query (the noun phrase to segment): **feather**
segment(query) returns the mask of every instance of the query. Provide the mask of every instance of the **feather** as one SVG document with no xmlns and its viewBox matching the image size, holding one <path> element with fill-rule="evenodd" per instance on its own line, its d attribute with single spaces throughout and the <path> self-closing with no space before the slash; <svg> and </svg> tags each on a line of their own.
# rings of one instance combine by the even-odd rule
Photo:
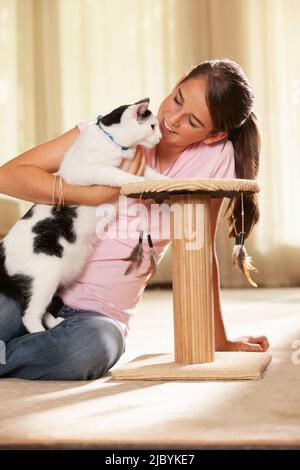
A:
<svg viewBox="0 0 300 470">
<path fill-rule="evenodd" d="M 139 240 L 137 244 L 134 248 L 131 253 L 127 258 L 123 258 L 124 261 L 131 261 L 130 265 L 128 267 L 125 272 L 125 276 L 132 272 L 134 268 L 138 269 L 142 263 L 144 258 L 143 249 L 143 232 L 141 231 L 140 233 Z"/>
<path fill-rule="evenodd" d="M 145 273 L 142 274 L 137 276 L 139 278 L 145 277 L 151 273 L 151 276 L 155 274 L 157 267 L 157 256 L 153 248 L 151 247 L 149 251 L 150 257 L 150 265 L 148 269 Z"/>
<path fill-rule="evenodd" d="M 151 248 L 150 251 L 150 266 L 153 273 L 154 274 L 157 268 L 157 256 L 153 248 Z"/>
<path fill-rule="evenodd" d="M 244 245 L 242 244 L 235 244 L 233 250 L 233 266 L 237 266 L 243 273 L 248 281 L 253 287 L 257 287 L 257 285 L 252 279 L 250 275 L 249 271 L 253 271 L 258 272 L 258 271 L 252 264 L 252 259 L 247 253 Z"/>
</svg>

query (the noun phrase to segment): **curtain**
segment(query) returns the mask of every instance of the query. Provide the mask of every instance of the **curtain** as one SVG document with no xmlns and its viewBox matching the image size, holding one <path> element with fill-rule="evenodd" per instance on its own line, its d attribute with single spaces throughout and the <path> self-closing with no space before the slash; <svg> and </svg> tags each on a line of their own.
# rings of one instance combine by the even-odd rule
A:
<svg viewBox="0 0 300 470">
<path fill-rule="evenodd" d="M 0 164 L 38 144 L 54 138 L 74 126 L 77 122 L 103 114 L 122 103 L 131 103 L 149 95 L 151 109 L 156 112 L 161 102 L 184 72 L 206 59 L 228 57 L 240 63 L 252 83 L 255 94 L 255 110 L 259 116 L 262 132 L 262 155 L 259 179 L 261 186 L 261 219 L 245 244 L 259 271 L 255 278 L 260 286 L 300 285 L 299 258 L 300 222 L 297 189 L 300 162 L 297 141 L 300 118 L 300 60 L 298 52 L 297 21 L 300 14 L 300 0 L 0 0 Z M 217 240 L 222 287 L 247 287 L 246 281 L 231 265 L 232 240 L 228 240 L 228 231 L 225 221 L 221 218 Z M 171 281 L 170 253 L 168 253 L 154 281 Z M 28 209 L 29 203 L 16 201 L 21 213 Z M 7 224 L 2 204 L 0 226 Z M 229 201 L 225 200 L 223 213 Z"/>
<path fill-rule="evenodd" d="M 261 220 L 245 243 L 248 253 L 252 255 L 259 273 L 255 276 L 260 287 L 287 286 L 299 286 L 300 282 L 299 262 L 300 258 L 300 206 L 298 194 L 298 180 L 300 173 L 300 163 L 297 134 L 300 127 L 300 58 L 297 52 L 300 45 L 298 30 L 298 20 L 300 12 L 300 2 L 296 0 L 239 0 L 235 2 L 214 0 L 209 3 L 211 23 L 211 56 L 229 56 L 241 64 L 253 85 L 255 97 L 255 110 L 259 116 L 262 135 L 262 154 L 258 180 L 261 185 Z M 226 233 L 224 224 L 220 224 L 218 239 L 219 252 L 225 254 L 219 257 L 222 270 L 223 285 L 230 287 L 247 286 L 246 282 L 237 272 L 230 268 L 231 262 L 231 250 L 223 250 Z"/>
</svg>

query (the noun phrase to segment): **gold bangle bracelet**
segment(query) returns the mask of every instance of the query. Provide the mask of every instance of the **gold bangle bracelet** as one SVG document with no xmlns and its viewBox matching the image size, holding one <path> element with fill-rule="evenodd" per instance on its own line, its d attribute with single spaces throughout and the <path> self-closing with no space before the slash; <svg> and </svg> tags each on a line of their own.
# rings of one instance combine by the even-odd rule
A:
<svg viewBox="0 0 300 470">
<path fill-rule="evenodd" d="M 52 206 L 56 207 L 55 206 L 55 195 L 56 185 L 56 181 L 57 175 L 54 175 L 53 187 L 52 194 Z"/>
<path fill-rule="evenodd" d="M 65 203 L 64 199 L 63 186 L 63 182 L 62 177 L 57 175 L 54 175 L 53 187 L 52 194 L 52 204 L 56 211 L 60 211 L 61 207 L 64 207 Z M 58 176 L 58 201 L 56 204 L 56 181 L 57 177 Z"/>
</svg>

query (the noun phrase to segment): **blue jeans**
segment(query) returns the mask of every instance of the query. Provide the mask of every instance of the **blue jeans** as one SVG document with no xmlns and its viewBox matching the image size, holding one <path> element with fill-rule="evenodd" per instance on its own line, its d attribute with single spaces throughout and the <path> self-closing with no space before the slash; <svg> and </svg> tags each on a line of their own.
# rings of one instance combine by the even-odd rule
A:
<svg viewBox="0 0 300 470">
<path fill-rule="evenodd" d="M 65 319 L 53 328 L 45 331 L 30 334 L 23 325 L 21 314 L 21 306 L 14 300 L 0 293 L 0 340 L 5 343 L 5 360 L 0 359 L 0 377 L 14 377 L 32 380 L 85 380 L 96 379 L 104 375 L 119 359 L 125 350 L 125 337 L 119 325 L 111 318 L 103 314 L 91 311 L 73 309 L 64 304 L 58 314 Z"/>
</svg>

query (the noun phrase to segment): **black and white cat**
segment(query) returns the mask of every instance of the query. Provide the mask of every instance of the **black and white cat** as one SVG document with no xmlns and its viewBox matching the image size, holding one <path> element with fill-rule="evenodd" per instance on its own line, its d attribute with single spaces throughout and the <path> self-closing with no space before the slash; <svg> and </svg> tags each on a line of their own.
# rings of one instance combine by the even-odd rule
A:
<svg viewBox="0 0 300 470">
<path fill-rule="evenodd" d="M 45 329 L 42 322 L 45 313 L 45 322 L 47 327 L 52 327 L 61 322 L 61 318 L 54 319 L 47 309 L 53 297 L 59 289 L 70 284 L 80 275 L 100 233 L 107 224 L 107 219 L 101 228 L 97 222 L 98 207 L 67 205 L 57 211 L 52 205 L 36 204 L 15 224 L 0 244 L 0 292 L 18 301 L 22 307 L 24 325 L 29 332 L 37 332 Z M 150 98 L 146 98 L 134 104 L 121 106 L 84 128 L 72 146 L 66 153 L 57 174 L 70 184 L 121 186 L 126 183 L 139 182 L 150 179 L 169 179 L 147 166 L 143 177 L 127 173 L 124 166 L 129 165 L 134 156 L 138 144 L 148 148 L 154 147 L 162 137 L 157 119 L 148 108 Z M 118 167 L 123 159 L 122 170 Z"/>
</svg>

